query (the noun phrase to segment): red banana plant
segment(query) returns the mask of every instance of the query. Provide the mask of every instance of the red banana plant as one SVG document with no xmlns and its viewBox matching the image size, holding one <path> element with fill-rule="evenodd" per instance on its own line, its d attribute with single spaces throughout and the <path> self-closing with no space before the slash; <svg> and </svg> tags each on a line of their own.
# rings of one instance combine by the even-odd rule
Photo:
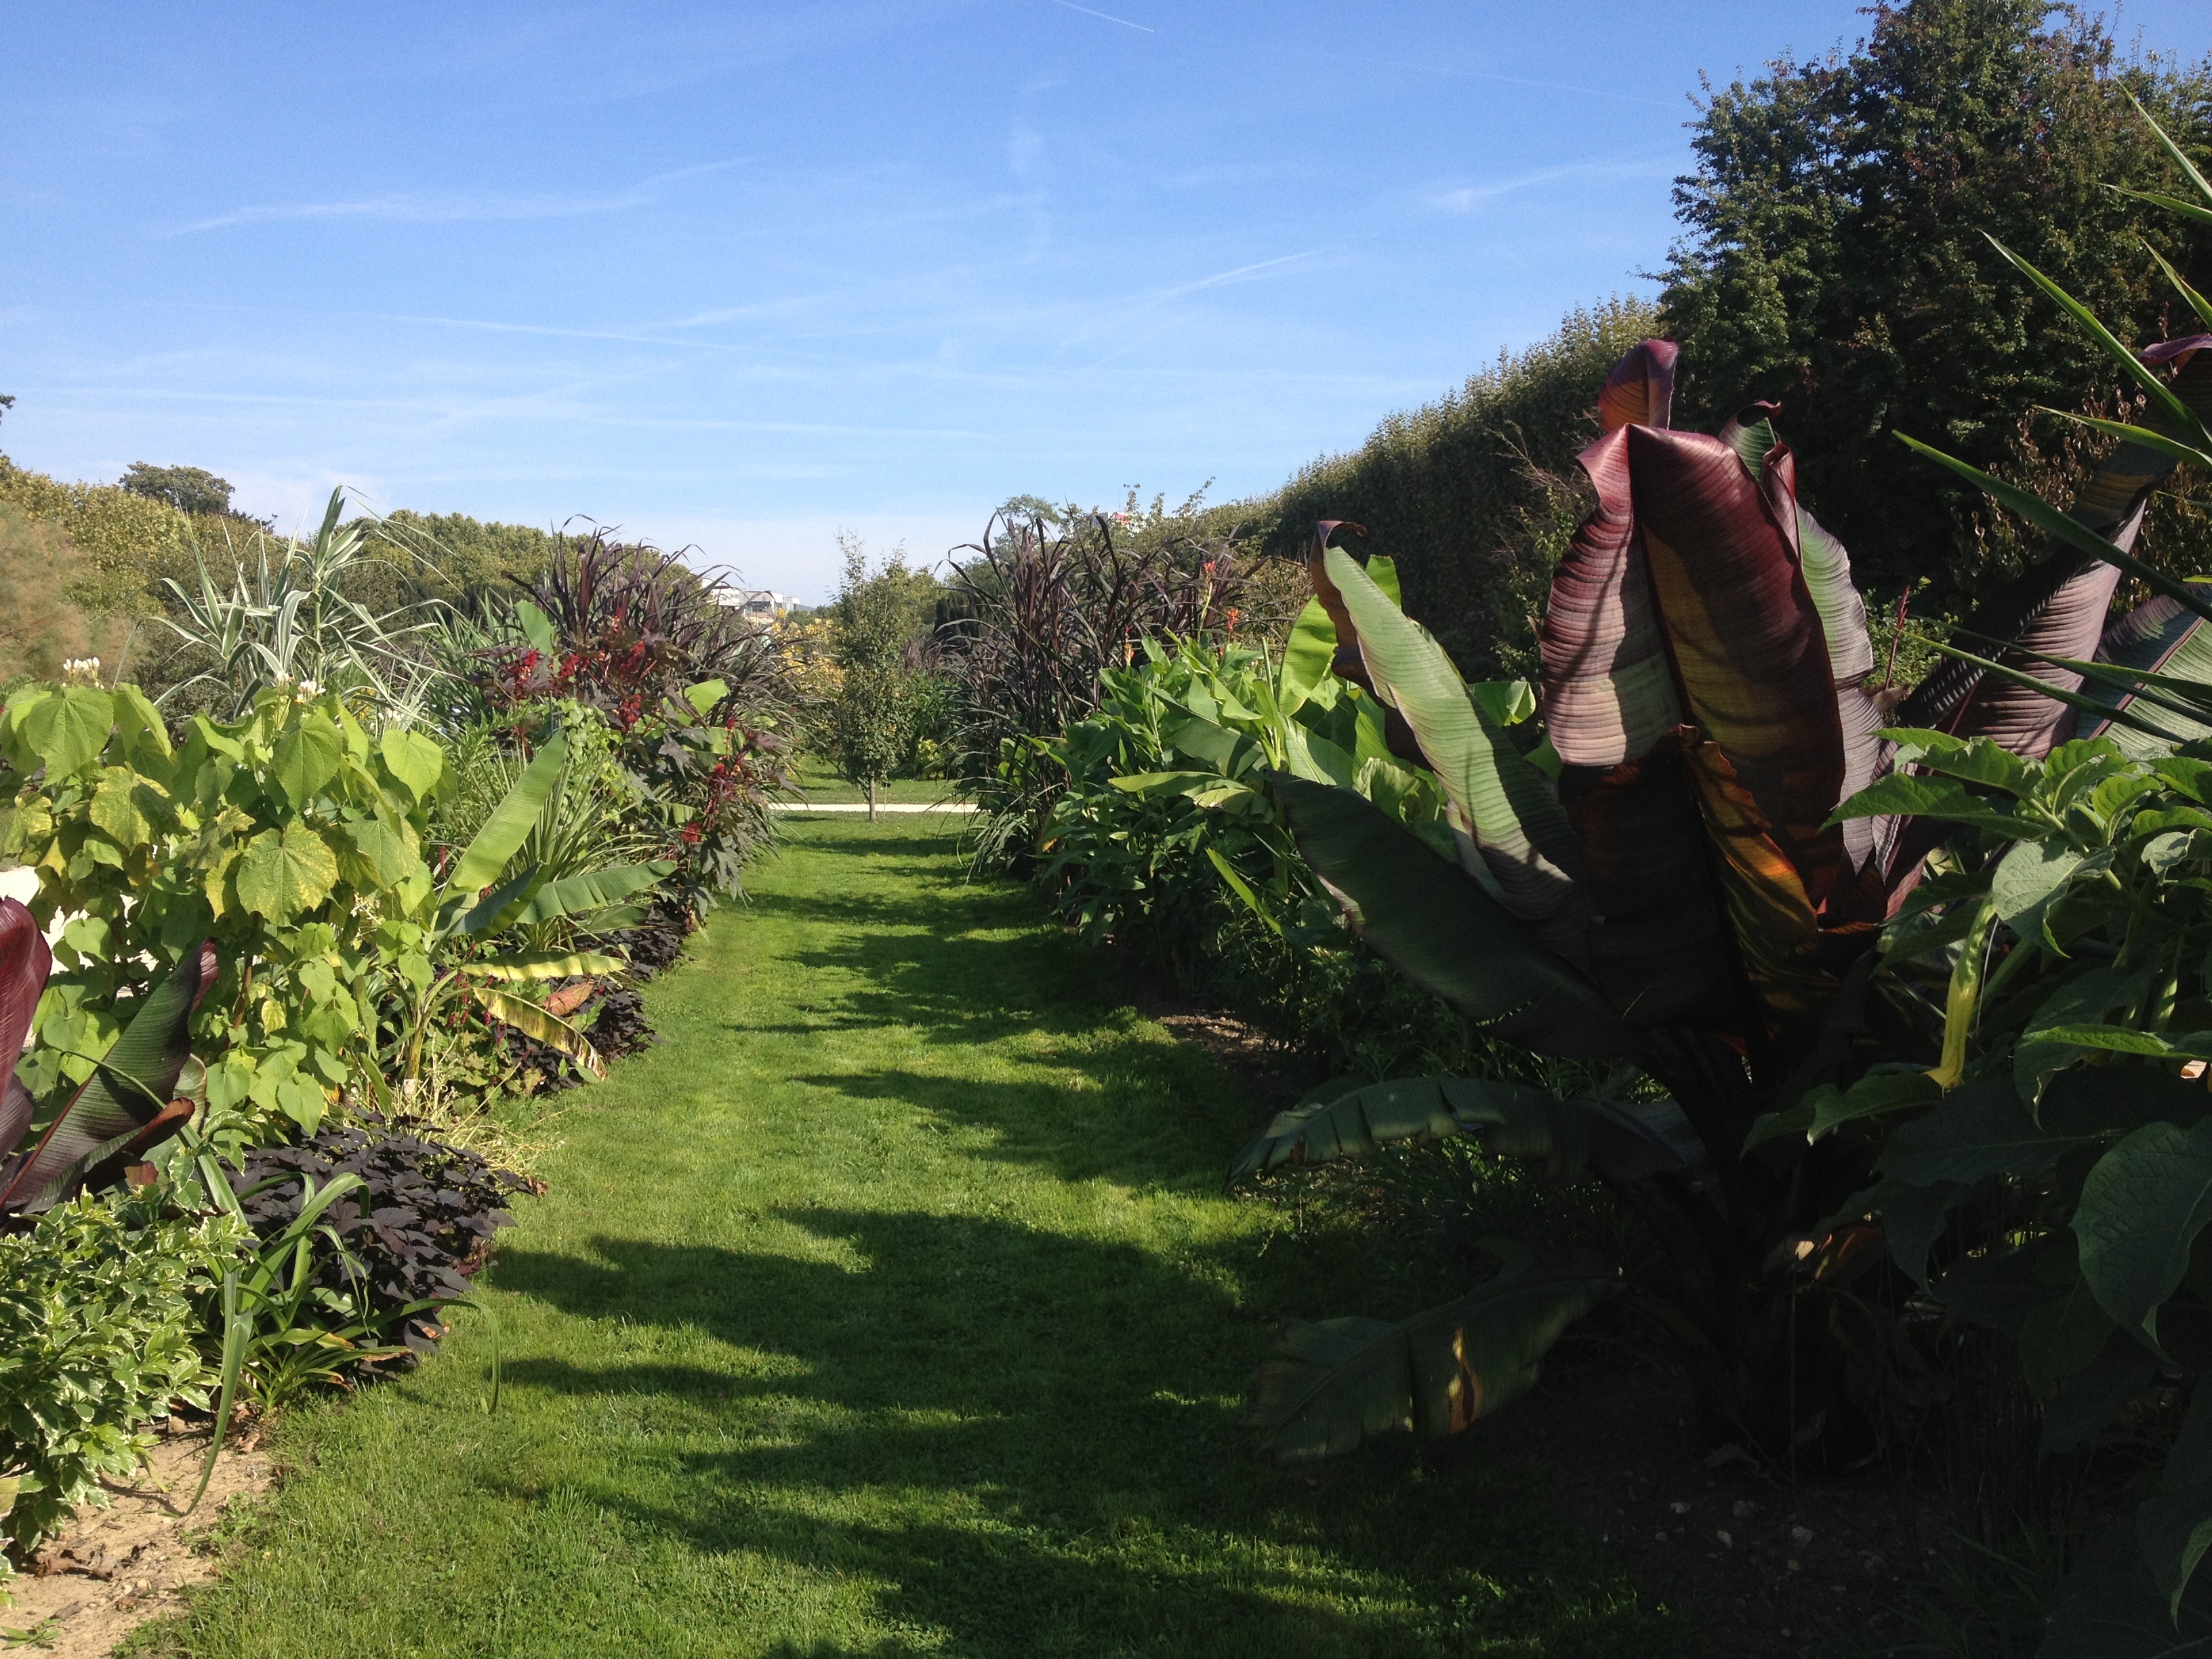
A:
<svg viewBox="0 0 2212 1659">
<path fill-rule="evenodd" d="M 204 942 L 140 999 L 130 1023 L 105 1054 L 82 1056 L 94 1064 L 93 1074 L 53 1115 L 33 1146 L 19 1150 L 33 1122 L 37 1103 L 14 1069 L 14 1060 L 22 1053 L 52 963 L 50 950 L 32 913 L 19 900 L 0 898 L 0 1053 L 9 1056 L 10 1068 L 0 1092 L 0 1217 L 34 1216 L 81 1190 L 113 1182 L 149 1150 L 182 1128 L 195 1109 L 194 1101 L 176 1095 L 191 1056 L 190 1019 L 218 974 L 219 962 L 211 940 Z"/>
</svg>

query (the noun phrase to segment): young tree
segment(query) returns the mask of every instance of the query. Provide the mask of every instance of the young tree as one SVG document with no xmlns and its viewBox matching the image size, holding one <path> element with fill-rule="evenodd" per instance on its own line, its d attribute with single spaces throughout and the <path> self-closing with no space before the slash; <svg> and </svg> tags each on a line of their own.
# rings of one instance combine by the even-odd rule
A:
<svg viewBox="0 0 2212 1659">
<path fill-rule="evenodd" d="M 863 543 L 856 537 L 842 533 L 838 540 L 843 556 L 842 580 L 830 611 L 833 653 L 841 675 L 828 726 L 831 758 L 843 778 L 866 791 L 870 821 L 875 818 L 878 786 L 904 758 L 909 744 L 915 673 L 909 664 L 909 649 L 933 612 L 939 584 L 926 572 L 908 569 L 902 550 L 896 550 L 880 568 L 872 571 Z"/>
</svg>

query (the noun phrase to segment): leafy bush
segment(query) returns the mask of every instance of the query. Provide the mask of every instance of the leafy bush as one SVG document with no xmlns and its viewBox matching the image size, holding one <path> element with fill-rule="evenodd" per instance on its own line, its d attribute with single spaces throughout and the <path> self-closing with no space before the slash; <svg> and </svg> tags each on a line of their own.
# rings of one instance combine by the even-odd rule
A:
<svg viewBox="0 0 2212 1659">
<path fill-rule="evenodd" d="M 315 1284 L 336 1297 L 357 1299 L 362 1314 L 388 1316 L 400 1322 L 402 1339 L 417 1354 L 431 1352 L 444 1331 L 433 1313 L 416 1310 L 424 1304 L 468 1297 L 470 1278 L 488 1261 L 493 1235 L 513 1220 L 504 1204 L 514 1194 L 533 1190 L 523 1176 L 494 1168 L 477 1154 L 419 1137 L 409 1122 L 365 1113 L 349 1123 L 327 1125 L 296 1145 L 252 1150 L 231 1182 L 255 1236 L 265 1243 L 283 1235 L 299 1218 L 309 1183 L 319 1188 L 339 1174 L 357 1176 L 362 1184 L 333 1201 L 322 1214 L 339 1245 L 321 1256 Z"/>
<path fill-rule="evenodd" d="M 179 1401 L 205 1409 L 213 1378 L 196 1346 L 201 1328 L 197 1308 L 236 1257 L 244 1231 L 228 1217 L 176 1218 L 165 1214 L 166 1193 L 82 1196 L 46 1212 L 31 1231 L 0 1237 L 0 1506 L 8 1540 L 18 1552 L 29 1547 L 80 1503 L 100 1498 L 100 1480 L 133 1477 L 153 1442 L 144 1425 Z"/>
</svg>

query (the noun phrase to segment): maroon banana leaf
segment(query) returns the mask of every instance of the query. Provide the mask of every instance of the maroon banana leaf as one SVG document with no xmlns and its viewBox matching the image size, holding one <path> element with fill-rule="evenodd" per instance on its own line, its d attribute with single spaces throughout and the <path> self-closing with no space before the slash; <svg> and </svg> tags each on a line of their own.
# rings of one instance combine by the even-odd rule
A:
<svg viewBox="0 0 2212 1659">
<path fill-rule="evenodd" d="M 195 1109 L 190 1100 L 172 1097 L 190 1054 L 190 1019 L 218 974 L 220 964 L 212 940 L 205 940 L 139 1000 L 130 1024 L 100 1061 L 94 1074 L 63 1108 L 32 1150 L 0 1164 L 0 1213 L 37 1213 L 82 1188 L 111 1181 L 149 1149 L 179 1129 Z"/>
<path fill-rule="evenodd" d="M 4 1084 L 0 1085 L 0 1160 L 9 1155 L 29 1127 L 34 1107 L 31 1094 L 15 1073 L 15 1065 L 25 1047 L 37 1006 L 52 969 L 52 953 L 34 918 L 22 902 L 11 897 L 0 900 L 0 1055 L 4 1055 L 9 1067 Z"/>
</svg>

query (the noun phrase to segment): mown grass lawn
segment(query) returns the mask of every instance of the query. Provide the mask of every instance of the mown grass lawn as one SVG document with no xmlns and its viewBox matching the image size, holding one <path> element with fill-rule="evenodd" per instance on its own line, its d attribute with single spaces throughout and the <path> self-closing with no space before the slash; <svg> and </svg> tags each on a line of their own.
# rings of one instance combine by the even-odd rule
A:
<svg viewBox="0 0 2212 1659">
<path fill-rule="evenodd" d="M 1540 1471 L 1515 1455 L 1510 1420 L 1426 1454 L 1393 1446 L 1307 1475 L 1262 1465 L 1237 1422 L 1243 1385 L 1278 1316 L 1356 1308 L 1358 1292 L 1292 1247 L 1279 1209 L 1220 1195 L 1219 1175 L 1251 1115 L 1208 1060 L 1130 1012 L 1106 962 L 1043 924 L 1024 890 L 964 884 L 940 818 L 797 823 L 783 856 L 757 871 L 752 907 L 721 915 L 650 998 L 665 1042 L 571 1104 L 546 1197 L 526 1204 L 487 1279 L 505 1328 L 507 1396 L 496 1417 L 483 1410 L 488 1343 L 468 1315 L 445 1358 L 345 1404 L 299 1411 L 281 1427 L 277 1449 L 297 1472 L 232 1538 L 225 1577 L 148 1646 L 192 1656 L 808 1655 L 1664 1656 L 1689 1650 L 1676 1619 L 1638 1603 L 1615 1563 L 1545 1518 Z"/>
</svg>

